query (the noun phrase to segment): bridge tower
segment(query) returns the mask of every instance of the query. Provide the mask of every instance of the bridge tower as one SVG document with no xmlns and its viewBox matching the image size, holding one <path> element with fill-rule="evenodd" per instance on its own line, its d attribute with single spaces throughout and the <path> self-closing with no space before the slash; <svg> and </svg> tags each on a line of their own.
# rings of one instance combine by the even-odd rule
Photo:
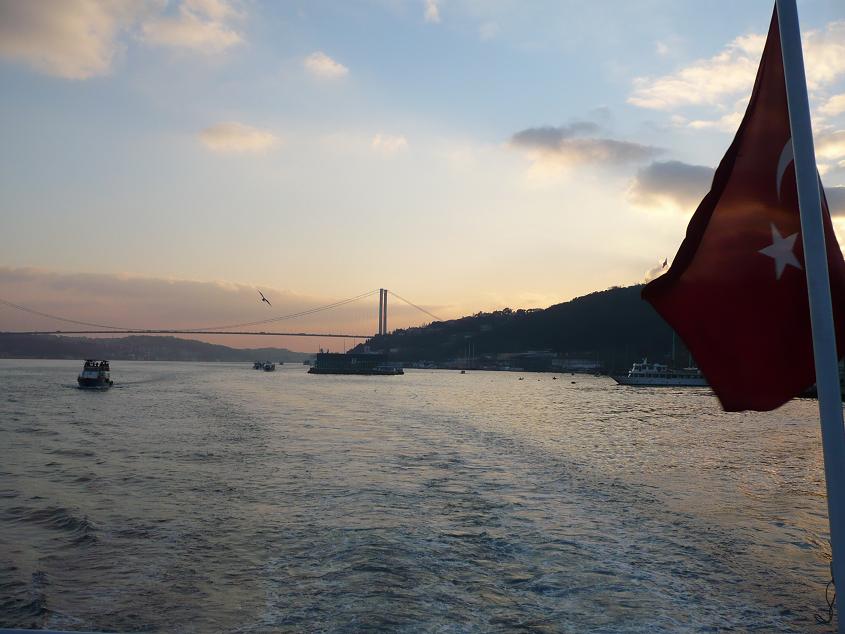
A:
<svg viewBox="0 0 845 634">
<path fill-rule="evenodd" d="M 378 335 L 385 335 L 388 333 L 387 328 L 387 296 L 388 292 L 387 289 L 379 289 L 379 304 L 378 327 Z"/>
<path fill-rule="evenodd" d="M 384 289 L 379 289 L 379 299 L 378 322 L 378 329 L 377 333 L 379 336 L 383 334 L 383 297 Z"/>
</svg>

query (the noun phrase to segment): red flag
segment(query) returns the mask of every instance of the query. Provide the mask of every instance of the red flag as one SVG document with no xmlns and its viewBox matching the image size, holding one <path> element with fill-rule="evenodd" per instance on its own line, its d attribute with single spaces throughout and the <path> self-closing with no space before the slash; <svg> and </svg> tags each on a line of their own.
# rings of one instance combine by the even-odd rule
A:
<svg viewBox="0 0 845 634">
<path fill-rule="evenodd" d="M 777 14 L 775 10 L 748 108 L 733 142 L 716 170 L 711 190 L 700 203 L 689 224 L 685 238 L 669 270 L 644 288 L 642 294 L 683 339 L 726 411 L 771 410 L 792 399 L 815 382 L 811 328 L 789 119 Z M 845 264 L 832 228 L 828 207 L 822 191 L 822 207 L 836 331 L 841 359 L 845 334 Z"/>
</svg>

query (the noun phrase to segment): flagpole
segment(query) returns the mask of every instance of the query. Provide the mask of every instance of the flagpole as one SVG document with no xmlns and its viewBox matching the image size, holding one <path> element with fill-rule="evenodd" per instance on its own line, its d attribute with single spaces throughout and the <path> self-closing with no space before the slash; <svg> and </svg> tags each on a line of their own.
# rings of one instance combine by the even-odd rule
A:
<svg viewBox="0 0 845 634">
<path fill-rule="evenodd" d="M 833 576 L 836 582 L 843 581 L 837 596 L 838 633 L 845 634 L 845 620 L 842 616 L 845 605 L 845 430 L 843 426 L 842 403 L 826 248 L 818 178 L 815 157 L 797 10 L 796 0 L 776 0 L 793 148 L 810 310 L 825 471 L 831 543 Z"/>
</svg>

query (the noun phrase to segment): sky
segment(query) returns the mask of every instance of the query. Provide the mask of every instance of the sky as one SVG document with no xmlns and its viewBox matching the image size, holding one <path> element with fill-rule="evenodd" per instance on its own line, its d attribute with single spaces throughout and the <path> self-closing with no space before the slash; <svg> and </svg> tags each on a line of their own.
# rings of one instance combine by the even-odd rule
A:
<svg viewBox="0 0 845 634">
<path fill-rule="evenodd" d="M 385 287 L 443 319 L 507 307 L 543 307 L 613 286 L 639 283 L 664 258 L 673 258 L 695 206 L 708 190 L 713 171 L 732 139 L 747 103 L 772 11 L 771 0 L 641 1 L 408 0 L 290 1 L 232 0 L 0 0 L 0 299 L 71 319 L 139 328 L 205 327 L 283 316 Z M 839 0 L 798 1 L 818 162 L 841 240 L 845 237 L 845 4 Z M 273 324 L 281 330 L 368 334 L 377 330 L 376 294 L 336 310 Z M 61 323 L 0 305 L 0 330 L 69 328 Z M 424 324 L 432 318 L 391 297 L 389 328 Z M 342 346 L 329 340 L 282 338 L 271 342 L 298 350 Z M 268 345 L 268 339 L 204 337 L 232 345 Z M 259 288 L 274 305 L 260 303 Z"/>
</svg>

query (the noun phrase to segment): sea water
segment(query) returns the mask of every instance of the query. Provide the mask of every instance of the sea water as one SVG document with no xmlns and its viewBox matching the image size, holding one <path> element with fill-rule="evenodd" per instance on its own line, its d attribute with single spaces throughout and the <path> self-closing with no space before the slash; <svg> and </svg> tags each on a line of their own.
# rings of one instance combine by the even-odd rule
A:
<svg viewBox="0 0 845 634">
<path fill-rule="evenodd" d="M 813 616 L 826 611 L 824 589 L 830 575 L 823 469 L 816 401 L 798 399 L 772 413 L 724 413 L 708 389 L 620 387 L 607 377 L 546 373 L 414 371 L 395 377 L 313 376 L 302 366 L 281 365 L 274 374 L 252 370 L 251 364 L 112 362 L 113 389 L 103 392 L 79 390 L 75 379 L 82 362 L 1 360 L 0 382 L 0 626 L 123 631 L 436 631 L 665 632 L 722 630 L 827 631 Z"/>
</svg>

